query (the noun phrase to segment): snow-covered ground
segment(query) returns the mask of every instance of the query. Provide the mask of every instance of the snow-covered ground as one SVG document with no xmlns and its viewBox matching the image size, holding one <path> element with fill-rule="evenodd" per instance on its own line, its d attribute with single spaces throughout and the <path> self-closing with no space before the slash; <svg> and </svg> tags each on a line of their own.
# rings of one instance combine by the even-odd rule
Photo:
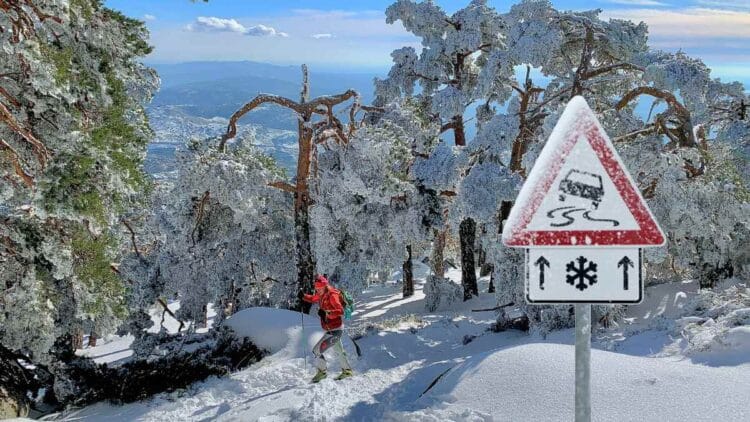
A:
<svg viewBox="0 0 750 422">
<path fill-rule="evenodd" d="M 129 348 L 135 338 L 131 335 L 121 336 L 111 335 L 97 341 L 97 347 L 86 347 L 76 351 L 76 355 L 89 357 L 98 363 L 110 363 L 124 360 L 132 356 L 133 351 Z M 147 330 L 154 333 L 159 332 L 162 326 L 167 331 L 171 333 L 177 333 L 179 328 L 179 322 L 164 312 L 162 307 L 154 308 L 150 312 L 151 317 L 155 325 Z M 213 325 L 216 314 L 215 310 L 210 303 L 207 309 L 207 322 L 206 327 L 198 328 L 194 331 L 198 333 L 206 333 Z M 180 307 L 179 301 L 170 301 L 168 307 L 172 312 L 176 312 Z M 88 344 L 88 336 L 84 336 L 84 344 Z M 183 328 L 183 331 L 190 326 L 186 324 Z"/>
<path fill-rule="evenodd" d="M 359 296 L 357 312 L 349 325 L 350 331 L 365 334 L 357 341 L 364 355 L 357 359 L 351 340 L 344 341 L 357 376 L 341 381 L 327 379 L 318 384 L 308 383 L 314 372 L 309 350 L 320 334 L 316 317 L 304 318 L 304 338 L 301 315 L 283 310 L 251 309 L 240 312 L 227 322 L 273 352 L 270 356 L 253 366 L 224 378 L 211 378 L 181 392 L 160 395 L 149 400 L 120 406 L 102 403 L 47 418 L 56 420 L 81 421 L 314 421 L 350 420 L 357 421 L 490 421 L 569 421 L 573 419 L 574 365 L 573 330 L 563 330 L 544 336 L 512 331 L 497 333 L 486 330 L 494 320 L 494 312 L 471 312 L 496 305 L 494 296 L 486 293 L 447 312 L 423 313 L 422 285 L 426 269 L 418 265 L 419 282 L 414 297 L 402 300 L 398 284 L 377 285 Z M 721 346 L 693 348 L 700 336 L 688 334 L 697 322 L 707 330 L 723 324 L 728 317 L 692 316 L 698 295 L 695 283 L 673 283 L 650 287 L 642 304 L 630 307 L 624 325 L 595 333 L 592 355 L 592 419 L 599 421 L 750 421 L 750 340 L 742 336 L 750 321 L 721 331 L 734 343 L 723 340 Z M 726 287 L 726 294 L 732 297 L 749 293 L 744 285 Z M 447 275 L 458 281 L 460 270 L 451 270 Z M 86 353 L 103 359 L 96 347 Z M 480 279 L 480 289 L 486 292 L 488 280 Z M 336 374 L 339 368 L 332 363 L 331 373 Z M 112 341 L 101 346 L 113 349 Z"/>
</svg>

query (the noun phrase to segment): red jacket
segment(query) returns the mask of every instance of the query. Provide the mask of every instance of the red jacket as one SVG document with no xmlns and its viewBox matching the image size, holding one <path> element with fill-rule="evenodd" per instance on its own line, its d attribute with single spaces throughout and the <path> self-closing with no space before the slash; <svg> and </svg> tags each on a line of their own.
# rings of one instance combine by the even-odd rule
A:
<svg viewBox="0 0 750 422">
<path fill-rule="evenodd" d="M 326 317 L 321 319 L 321 325 L 323 329 L 327 331 L 337 329 L 341 327 L 343 322 L 342 319 L 344 313 L 344 309 L 340 299 L 340 291 L 330 286 L 327 286 L 321 295 L 313 295 L 305 294 L 302 299 L 310 303 L 319 303 L 319 308 L 326 312 Z"/>
</svg>

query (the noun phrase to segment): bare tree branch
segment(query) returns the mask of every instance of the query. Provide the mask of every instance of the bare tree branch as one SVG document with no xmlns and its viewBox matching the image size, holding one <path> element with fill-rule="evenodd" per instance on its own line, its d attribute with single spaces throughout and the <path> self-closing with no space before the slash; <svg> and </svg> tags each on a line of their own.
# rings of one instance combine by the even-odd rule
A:
<svg viewBox="0 0 750 422">
<path fill-rule="evenodd" d="M 360 105 L 358 108 L 362 110 L 362 111 L 376 113 L 383 113 L 385 112 L 385 108 L 372 106 Z"/>
<path fill-rule="evenodd" d="M 357 96 L 357 93 L 353 90 L 347 90 L 345 93 L 332 96 L 324 96 L 318 97 L 309 102 L 299 103 L 281 96 L 266 94 L 261 94 L 246 104 L 233 114 L 230 119 L 227 131 L 223 136 L 219 145 L 219 149 L 223 151 L 225 147 L 226 142 L 236 136 L 237 129 L 236 124 L 239 119 L 249 112 L 264 104 L 271 103 L 279 105 L 294 111 L 301 116 L 314 114 L 319 106 L 335 106 Z"/>
<path fill-rule="evenodd" d="M 2 103 L 0 103 L 0 121 L 6 123 L 13 131 L 19 135 L 29 144 L 30 144 L 40 164 L 44 167 L 49 156 L 49 153 L 45 145 L 41 142 L 28 130 L 22 127 L 14 117 L 8 108 Z"/>
<path fill-rule="evenodd" d="M 443 124 L 440 129 L 440 133 L 442 133 L 455 128 L 455 121 L 452 120 L 447 123 Z"/>
<path fill-rule="evenodd" d="M 0 95 L 1 95 L 7 99 L 13 106 L 18 108 L 22 106 L 21 105 L 20 101 L 11 95 L 6 89 L 1 86 L 0 87 Z"/>
<path fill-rule="evenodd" d="M 585 79 L 590 79 L 599 75 L 620 69 L 636 71 L 644 72 L 646 70 L 644 68 L 627 62 L 618 63 L 602 67 L 588 71 L 585 75 Z"/>
<path fill-rule="evenodd" d="M 295 193 L 297 188 L 296 187 L 296 186 L 290 184 L 282 181 L 276 181 L 268 184 L 268 186 L 276 188 L 286 192 Z"/>
<path fill-rule="evenodd" d="M 205 210 L 205 206 L 210 196 L 210 191 L 205 191 L 198 205 L 198 212 L 196 217 L 196 221 L 193 229 L 191 233 L 191 239 L 194 245 L 196 244 L 194 235 L 203 219 Z"/>
<path fill-rule="evenodd" d="M 619 111 L 626 106 L 637 97 L 644 94 L 659 98 L 667 102 L 669 106 L 679 108 L 684 108 L 677 100 L 675 96 L 670 92 L 649 86 L 641 86 L 630 91 L 615 105 L 615 109 Z"/>
<path fill-rule="evenodd" d="M 641 95 L 649 95 L 663 100 L 667 103 L 668 107 L 667 111 L 658 115 L 655 124 L 661 127 L 662 132 L 672 141 L 683 147 L 696 147 L 696 142 L 689 110 L 679 102 L 675 96 L 670 92 L 649 86 L 641 86 L 630 91 L 615 105 L 615 109 L 619 111 Z M 668 128 L 667 122 L 676 124 L 676 128 Z M 669 117 L 674 117 L 674 119 L 669 119 Z"/>
<path fill-rule="evenodd" d="M 163 298 L 158 298 L 157 301 L 163 308 L 164 312 L 168 314 L 177 321 L 179 322 L 178 333 L 182 330 L 184 326 L 184 322 L 177 317 L 176 316 L 172 310 L 170 310 L 166 302 Z M 163 314 L 162 316 L 162 325 L 163 323 Z"/>
<path fill-rule="evenodd" d="M 33 177 L 24 170 L 21 164 L 19 155 L 9 144 L 2 139 L 0 139 L 0 150 L 4 150 L 8 151 L 12 163 L 14 168 L 15 173 L 23 180 L 25 185 L 30 188 L 34 186 L 34 181 Z"/>
<path fill-rule="evenodd" d="M 132 245 L 135 252 L 138 257 L 142 256 L 137 246 L 135 233 L 132 227 L 129 223 L 128 221 L 123 218 L 124 219 L 120 219 L 130 233 Z"/>
<path fill-rule="evenodd" d="M 648 125 L 642 129 L 635 131 L 629 133 L 612 139 L 613 143 L 621 142 L 641 135 L 649 134 L 654 132 L 658 132 L 658 126 L 652 123 Z"/>
</svg>

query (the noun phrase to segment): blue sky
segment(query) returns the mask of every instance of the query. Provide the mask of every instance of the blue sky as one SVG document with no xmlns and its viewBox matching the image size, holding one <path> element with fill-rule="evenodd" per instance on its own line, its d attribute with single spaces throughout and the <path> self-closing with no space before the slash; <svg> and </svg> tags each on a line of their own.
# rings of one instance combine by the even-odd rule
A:
<svg viewBox="0 0 750 422">
<path fill-rule="evenodd" d="M 184 0 L 106 0 L 105 5 L 147 22 L 155 50 L 146 60 L 150 63 L 170 63 L 200 60 L 250 60 L 280 64 L 298 64 L 304 62 L 320 70 L 381 71 L 390 67 L 390 51 L 405 45 L 418 46 L 418 42 L 398 24 L 385 24 L 384 10 L 393 1 L 369 0 L 318 0 L 314 2 L 299 0 L 211 0 L 207 3 Z M 750 0 L 552 0 L 556 8 L 579 10 L 601 7 L 604 17 L 624 18 L 650 24 L 650 46 L 672 51 L 680 49 L 701 58 L 713 68 L 718 77 L 750 81 Z M 467 4 L 470 0 L 435 0 L 449 13 Z M 505 0 L 490 0 L 490 4 L 500 11 L 506 11 L 513 2 Z"/>
</svg>

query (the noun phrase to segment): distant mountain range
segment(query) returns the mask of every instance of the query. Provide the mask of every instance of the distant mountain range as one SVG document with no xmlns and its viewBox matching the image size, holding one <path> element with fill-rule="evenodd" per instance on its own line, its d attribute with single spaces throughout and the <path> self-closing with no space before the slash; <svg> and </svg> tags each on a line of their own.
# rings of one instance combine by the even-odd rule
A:
<svg viewBox="0 0 750 422">
<path fill-rule="evenodd" d="M 268 64 L 245 61 L 241 62 L 194 62 L 164 65 L 152 65 L 162 78 L 162 86 L 147 109 L 151 125 L 157 135 L 150 146 L 146 162 L 146 170 L 152 174 L 163 175 L 174 170 L 174 153 L 192 138 L 204 139 L 224 133 L 231 114 L 260 93 L 275 94 L 299 100 L 301 85 L 301 69 L 297 66 L 279 66 Z M 252 132 L 260 148 L 277 159 L 280 164 L 293 172 L 296 161 L 296 118 L 292 112 L 276 106 L 265 106 L 250 113 L 240 121 L 240 132 Z M 360 94 L 364 104 L 372 103 L 374 74 L 317 72 L 312 69 L 309 76 L 311 96 L 338 94 L 352 88 Z"/>
</svg>

